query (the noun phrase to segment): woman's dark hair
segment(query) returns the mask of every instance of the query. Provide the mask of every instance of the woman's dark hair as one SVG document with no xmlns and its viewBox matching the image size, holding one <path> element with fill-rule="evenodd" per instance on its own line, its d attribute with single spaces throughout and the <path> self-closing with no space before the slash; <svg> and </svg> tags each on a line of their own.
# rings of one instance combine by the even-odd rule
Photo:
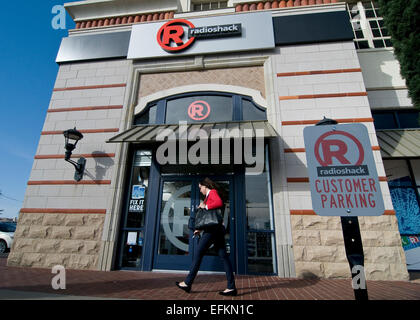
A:
<svg viewBox="0 0 420 320">
<path fill-rule="evenodd" d="M 200 185 L 205 186 L 210 189 L 216 189 L 217 192 L 221 198 L 224 204 L 225 204 L 228 199 L 225 190 L 222 188 L 216 183 L 210 179 L 206 177 L 199 182 Z"/>
<path fill-rule="evenodd" d="M 216 189 L 218 191 L 219 191 L 218 188 L 219 189 L 217 184 L 210 179 L 206 177 L 207 178 L 205 178 L 199 182 L 199 184 L 205 186 L 210 189 Z"/>
</svg>

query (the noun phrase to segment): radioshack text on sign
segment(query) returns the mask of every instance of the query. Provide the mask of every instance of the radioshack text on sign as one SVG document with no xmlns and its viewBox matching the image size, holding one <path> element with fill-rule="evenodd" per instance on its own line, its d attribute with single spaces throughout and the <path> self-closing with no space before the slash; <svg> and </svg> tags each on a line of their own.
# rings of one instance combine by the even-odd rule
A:
<svg viewBox="0 0 420 320">
<path fill-rule="evenodd" d="M 384 214 L 384 203 L 367 129 L 363 124 L 345 124 L 341 125 L 312 126 L 304 128 L 304 137 L 313 208 L 316 214 L 323 216 L 376 216 Z"/>
</svg>

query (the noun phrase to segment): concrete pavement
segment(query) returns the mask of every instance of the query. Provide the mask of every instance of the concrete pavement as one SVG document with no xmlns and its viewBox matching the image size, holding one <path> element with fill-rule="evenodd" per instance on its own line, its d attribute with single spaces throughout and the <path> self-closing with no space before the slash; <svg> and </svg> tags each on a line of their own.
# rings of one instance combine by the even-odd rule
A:
<svg viewBox="0 0 420 320">
<path fill-rule="evenodd" d="M 186 274 L 172 273 L 121 271 L 102 272 L 98 271 L 66 270 L 66 289 L 53 290 L 51 282 L 55 275 L 48 269 L 7 267 L 4 256 L 0 261 L 0 299 L 73 300 L 122 299 L 153 300 L 239 300 L 354 300 L 354 292 L 352 288 L 350 279 L 287 279 L 274 276 L 236 276 L 236 282 L 239 294 L 235 297 L 223 297 L 217 293 L 226 287 L 226 279 L 224 275 L 216 274 L 198 274 L 190 294 L 182 291 L 175 286 L 175 281 L 183 281 Z M 367 281 L 367 287 L 370 300 L 420 300 L 420 283 L 416 281 Z"/>
</svg>

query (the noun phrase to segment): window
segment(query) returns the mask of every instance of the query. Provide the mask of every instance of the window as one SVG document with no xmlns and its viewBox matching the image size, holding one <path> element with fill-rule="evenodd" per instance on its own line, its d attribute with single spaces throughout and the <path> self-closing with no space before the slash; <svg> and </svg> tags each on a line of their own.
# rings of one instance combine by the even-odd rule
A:
<svg viewBox="0 0 420 320">
<path fill-rule="evenodd" d="M 231 96 L 202 95 L 171 99 L 167 101 L 166 112 L 166 118 L 165 123 L 173 124 L 177 124 L 181 121 L 186 121 L 192 123 L 209 122 L 232 121 L 233 103 Z"/>
<path fill-rule="evenodd" d="M 0 223 L 0 232 L 14 233 L 16 229 L 16 224 L 14 223 Z"/>
<path fill-rule="evenodd" d="M 401 235 L 416 235 L 420 234 L 420 208 L 419 203 L 420 171 L 419 160 L 401 159 L 399 160 L 385 160 L 383 161 L 386 174 L 388 179 L 388 183 L 390 190 L 392 202 L 395 210 Z"/>
<path fill-rule="evenodd" d="M 156 123 L 156 118 L 157 106 L 158 105 L 154 104 L 135 117 L 134 123 L 135 125 L 146 124 L 152 124 Z"/>
<path fill-rule="evenodd" d="M 274 228 L 270 196 L 271 194 L 271 188 L 270 173 L 268 167 L 268 159 L 266 158 L 266 165 L 263 172 L 259 175 L 247 174 L 245 176 L 246 211 L 247 231 L 248 259 L 248 272 L 256 274 L 271 274 L 276 272 L 274 249 L 275 251 Z M 268 155 L 268 147 L 266 147 L 266 156 Z"/>
<path fill-rule="evenodd" d="M 227 5 L 228 1 L 213 1 L 209 2 L 204 2 L 198 3 L 200 2 L 192 3 L 192 7 L 193 11 L 203 11 L 219 9 L 227 8 Z"/>
<path fill-rule="evenodd" d="M 164 98 L 158 101 L 151 102 L 142 112 L 135 116 L 134 121 L 134 125 L 162 124 L 179 124 L 180 121 L 185 121 L 189 123 L 206 123 L 236 121 L 267 120 L 266 109 L 256 104 L 251 97 L 239 95 L 231 93 L 203 92 L 188 93 L 176 95 Z"/>
<path fill-rule="evenodd" d="M 259 107 L 250 101 L 246 99 L 243 99 L 242 102 L 243 116 L 243 120 L 266 120 L 267 118 L 266 114 L 266 110 Z"/>
<path fill-rule="evenodd" d="M 354 40 L 356 48 L 358 49 L 379 48 L 392 47 L 391 39 L 387 29 L 384 24 L 383 18 L 381 17 L 378 5 L 376 1 L 370 1 L 366 2 L 359 2 L 351 4 L 347 4 L 347 6 L 354 33 Z"/>
<path fill-rule="evenodd" d="M 372 115 L 374 120 L 374 125 L 377 130 L 382 129 L 416 128 L 420 128 L 420 116 L 418 110 L 387 110 L 385 111 L 372 111 Z"/>
<path fill-rule="evenodd" d="M 152 161 L 152 152 L 149 150 L 137 150 L 134 155 L 130 187 L 128 191 L 128 201 L 125 215 L 122 222 L 123 223 L 122 234 L 122 257 L 119 265 L 124 268 L 139 268 L 141 264 L 142 254 L 144 242 L 144 231 L 146 211 L 147 201 L 147 194 L 149 183 L 150 168 Z"/>
</svg>

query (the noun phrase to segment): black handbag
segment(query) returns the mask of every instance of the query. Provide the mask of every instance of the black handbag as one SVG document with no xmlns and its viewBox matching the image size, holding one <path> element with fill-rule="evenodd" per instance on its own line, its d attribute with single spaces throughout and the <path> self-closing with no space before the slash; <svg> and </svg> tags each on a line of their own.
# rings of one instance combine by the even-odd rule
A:
<svg viewBox="0 0 420 320">
<path fill-rule="evenodd" d="M 208 210 L 200 208 L 198 208 L 195 217 L 195 229 L 198 230 L 202 230 L 206 229 L 220 225 L 222 225 L 223 220 L 222 213 L 221 209 L 214 209 Z"/>
</svg>

